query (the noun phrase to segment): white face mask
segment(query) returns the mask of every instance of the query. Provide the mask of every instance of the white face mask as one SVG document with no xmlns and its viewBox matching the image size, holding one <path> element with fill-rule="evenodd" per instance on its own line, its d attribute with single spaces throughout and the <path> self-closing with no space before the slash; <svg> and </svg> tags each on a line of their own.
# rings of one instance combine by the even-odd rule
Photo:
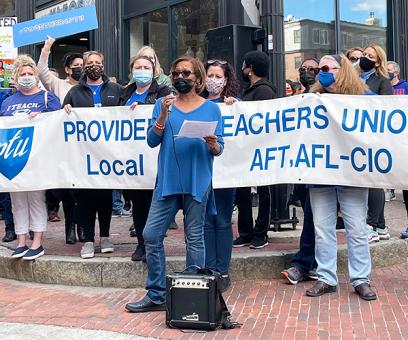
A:
<svg viewBox="0 0 408 340">
<path fill-rule="evenodd" d="M 206 88 L 208 92 L 211 96 L 218 95 L 222 92 L 225 86 L 225 78 L 207 77 L 206 80 Z"/>
<path fill-rule="evenodd" d="M 18 82 L 19 86 L 25 89 L 30 89 L 34 87 L 37 83 L 37 80 L 35 76 L 23 76 L 18 78 Z"/>
</svg>

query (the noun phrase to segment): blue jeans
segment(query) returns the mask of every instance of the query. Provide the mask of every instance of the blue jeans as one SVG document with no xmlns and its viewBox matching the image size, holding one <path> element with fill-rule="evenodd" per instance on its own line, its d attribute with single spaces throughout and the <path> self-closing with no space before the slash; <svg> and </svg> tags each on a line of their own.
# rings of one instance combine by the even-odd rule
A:
<svg viewBox="0 0 408 340">
<path fill-rule="evenodd" d="M 3 207 L 4 209 L 3 216 L 4 214 L 5 230 L 7 232 L 9 231 L 14 233 L 15 232 L 13 216 L 12 209 L 10 194 L 8 193 L 0 193 L 0 203 Z"/>
<path fill-rule="evenodd" d="M 186 266 L 189 270 L 195 266 L 204 267 L 205 261 L 204 227 L 207 203 L 210 191 L 210 189 L 200 202 L 195 201 L 192 196 L 188 194 L 181 195 L 171 195 L 162 200 L 158 200 L 156 190 L 154 190 L 153 196 L 146 225 L 143 232 L 143 236 L 145 243 L 147 266 L 148 273 L 146 283 L 147 295 L 150 300 L 157 304 L 165 303 L 166 297 L 166 286 L 165 275 L 166 265 L 163 241 L 169 226 L 180 207 L 183 209 L 184 217 L 184 227 L 186 247 Z"/>
<path fill-rule="evenodd" d="M 371 272 L 371 261 L 366 224 L 366 220 L 368 196 L 368 189 L 364 188 L 350 187 L 344 187 L 338 188 L 331 186 L 326 187 L 314 188 L 310 188 L 310 200 L 314 218 L 315 232 L 315 254 L 318 265 L 317 272 L 319 280 L 331 285 L 338 285 L 337 270 L 337 246 L 336 231 L 337 209 L 337 201 L 339 202 L 341 211 L 344 221 L 346 232 L 348 255 L 348 266 L 350 281 L 354 287 L 364 283 L 369 283 L 369 276 Z"/>
<path fill-rule="evenodd" d="M 122 194 L 122 190 L 114 189 L 112 191 L 112 211 L 118 213 L 122 213 L 123 203 L 121 199 Z"/>
<path fill-rule="evenodd" d="M 224 274 L 228 274 L 232 250 L 233 234 L 231 222 L 235 192 L 235 188 L 228 188 L 226 189 L 218 189 L 214 190 L 217 213 L 217 215 L 211 215 L 207 213 L 204 227 L 205 247 L 205 265 L 206 267 Z"/>
<path fill-rule="evenodd" d="M 292 265 L 299 269 L 302 274 L 304 275 L 308 274 L 310 270 L 316 267 L 315 254 L 315 234 L 312 209 L 310 203 L 310 199 L 308 191 L 305 197 L 305 201 L 301 200 L 303 208 L 304 214 L 304 222 L 302 231 L 300 239 L 299 251 L 297 252 L 292 260 Z"/>
</svg>

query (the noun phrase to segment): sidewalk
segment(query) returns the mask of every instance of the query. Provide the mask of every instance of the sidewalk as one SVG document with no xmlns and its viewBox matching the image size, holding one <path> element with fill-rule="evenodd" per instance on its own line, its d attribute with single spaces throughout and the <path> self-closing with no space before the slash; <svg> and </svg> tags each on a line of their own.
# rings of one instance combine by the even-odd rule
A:
<svg viewBox="0 0 408 340">
<path fill-rule="evenodd" d="M 234 282 L 231 289 L 225 293 L 226 301 L 232 315 L 232 319 L 243 324 L 242 329 L 226 330 L 204 333 L 186 333 L 165 327 L 165 312 L 134 314 L 125 312 L 124 306 L 127 302 L 139 299 L 146 293 L 143 289 L 122 289 L 71 287 L 25 283 L 0 278 L 0 322 L 49 325 L 72 327 L 78 331 L 79 339 L 85 339 L 86 333 L 81 336 L 81 329 L 101 330 L 133 335 L 165 339 L 278 339 L 311 339 L 406 339 L 408 332 L 408 263 L 383 269 L 373 271 L 372 284 L 378 295 L 378 300 L 369 302 L 359 299 L 347 282 L 347 277 L 341 274 L 338 293 L 315 298 L 306 297 L 303 291 L 314 283 L 305 282 L 295 286 L 286 284 L 280 280 Z M 50 339 L 46 337 L 37 337 L 34 339 Z M 26 326 L 27 333 L 31 326 Z M 0 323 L 0 333 L 3 327 Z"/>
</svg>

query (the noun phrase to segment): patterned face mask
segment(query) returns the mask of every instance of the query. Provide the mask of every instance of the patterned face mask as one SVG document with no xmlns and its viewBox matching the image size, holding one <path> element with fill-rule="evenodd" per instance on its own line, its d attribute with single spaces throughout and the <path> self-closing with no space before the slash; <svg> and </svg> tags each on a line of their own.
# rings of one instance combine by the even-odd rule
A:
<svg viewBox="0 0 408 340">
<path fill-rule="evenodd" d="M 34 76 L 23 76 L 18 78 L 18 85 L 22 88 L 26 89 L 30 89 L 34 87 L 37 83 L 38 82 L 36 77 Z"/>
<path fill-rule="evenodd" d="M 214 95 L 219 95 L 223 90 L 225 86 L 225 78 L 207 77 L 206 80 L 206 88 L 209 94 L 213 96 Z"/>
<path fill-rule="evenodd" d="M 84 72 L 88 78 L 94 81 L 100 78 L 104 73 L 104 69 L 102 65 L 90 65 L 84 67 Z"/>
</svg>

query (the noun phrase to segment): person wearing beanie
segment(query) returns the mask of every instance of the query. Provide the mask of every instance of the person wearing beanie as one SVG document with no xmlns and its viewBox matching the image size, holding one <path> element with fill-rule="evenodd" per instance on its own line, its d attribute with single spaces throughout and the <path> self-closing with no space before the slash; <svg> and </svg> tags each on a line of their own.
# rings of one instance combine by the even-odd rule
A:
<svg viewBox="0 0 408 340">
<path fill-rule="evenodd" d="M 238 247 L 249 246 L 253 249 L 259 249 L 268 245 L 267 232 L 269 229 L 271 218 L 271 186 L 259 186 L 257 190 L 259 197 L 259 205 L 258 216 L 253 228 L 253 223 L 251 199 L 251 187 L 238 188 L 236 192 L 236 201 L 239 213 L 238 218 L 238 226 L 239 236 L 233 243 L 233 247 Z M 266 79 L 265 79 L 269 72 L 269 58 L 266 53 L 259 51 L 251 51 L 245 55 L 242 67 L 242 78 L 250 85 L 243 93 L 242 101 L 256 101 L 273 99 L 277 97 L 277 87 Z"/>
</svg>

